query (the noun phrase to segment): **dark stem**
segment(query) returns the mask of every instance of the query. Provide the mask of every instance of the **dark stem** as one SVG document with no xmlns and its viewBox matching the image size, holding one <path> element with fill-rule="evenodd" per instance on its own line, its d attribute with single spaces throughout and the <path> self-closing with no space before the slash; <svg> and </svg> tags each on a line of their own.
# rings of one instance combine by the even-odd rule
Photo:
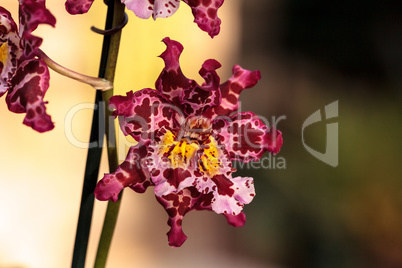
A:
<svg viewBox="0 0 402 268">
<path fill-rule="evenodd" d="M 74 248 L 72 266 L 74 268 L 84 268 L 85 264 L 87 250 L 93 211 L 94 201 L 94 191 L 98 177 L 105 131 L 105 105 L 103 105 L 102 92 L 98 90 L 96 92 L 91 130 L 89 142 L 90 145 L 88 150 L 81 201 Z M 107 61 L 110 44 L 111 36 L 104 36 L 101 60 L 100 64 L 99 73 L 99 78 L 105 78 L 107 66 Z M 110 29 L 113 25 L 113 3 L 109 3 L 108 8 L 105 29 Z"/>
<path fill-rule="evenodd" d="M 116 204 L 109 200 L 108 204 L 98 248 L 94 267 L 98 268 L 101 267 L 105 267 L 111 243 L 115 228 L 122 197 L 122 191 Z M 106 132 L 108 152 L 109 170 L 112 174 L 117 168 L 118 164 L 118 156 L 116 142 L 114 123 L 111 112 L 108 108 L 106 111 Z M 109 57 L 107 63 L 106 78 L 111 81 L 114 81 L 114 78 L 120 42 L 121 31 L 119 31 L 112 35 L 109 50 Z M 114 12 L 113 27 L 117 26 L 124 20 L 126 16 L 124 12 L 125 6 L 118 0 L 114 0 Z M 112 90 L 102 92 L 105 101 L 108 101 L 113 94 Z"/>
</svg>

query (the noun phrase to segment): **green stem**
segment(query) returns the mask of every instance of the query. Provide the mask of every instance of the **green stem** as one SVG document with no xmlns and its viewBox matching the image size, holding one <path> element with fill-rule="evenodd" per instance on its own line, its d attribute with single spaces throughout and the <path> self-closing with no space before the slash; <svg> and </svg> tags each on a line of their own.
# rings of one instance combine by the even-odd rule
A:
<svg viewBox="0 0 402 268">
<path fill-rule="evenodd" d="M 121 202 L 122 191 L 117 202 L 108 201 L 108 204 L 101 235 L 98 246 L 98 248 L 94 267 L 98 268 L 101 267 L 105 267 L 114 231 Z M 105 120 L 107 144 L 108 151 L 109 169 L 111 173 L 117 169 L 118 163 L 118 159 L 114 123 L 110 109 L 106 109 Z M 111 38 L 107 62 L 107 66 L 105 74 L 105 78 L 110 81 L 114 81 L 115 72 L 120 42 L 121 32 L 121 30 L 112 35 Z M 118 0 L 114 0 L 114 4 L 113 27 L 117 26 L 124 18 L 124 13 L 125 5 Z M 113 94 L 113 90 L 114 89 L 102 92 L 103 100 L 107 103 Z"/>
</svg>

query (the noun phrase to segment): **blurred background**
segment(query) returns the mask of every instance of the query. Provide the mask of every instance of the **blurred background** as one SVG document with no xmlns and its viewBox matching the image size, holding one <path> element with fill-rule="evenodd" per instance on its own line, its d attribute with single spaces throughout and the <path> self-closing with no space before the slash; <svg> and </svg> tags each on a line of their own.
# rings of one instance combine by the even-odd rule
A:
<svg viewBox="0 0 402 268">
<path fill-rule="evenodd" d="M 151 190 L 142 195 L 126 189 L 108 261 L 108 267 L 307 267 L 402 267 L 402 143 L 401 139 L 402 35 L 402 4 L 398 2 L 358 1 L 337 1 L 330 4 L 315 0 L 302 1 L 290 0 L 226 0 L 218 14 L 222 20 L 221 33 L 212 40 L 194 24 L 190 8 L 184 2 L 173 17 L 155 21 L 138 19 L 129 10 L 129 24 L 124 28 L 115 84 L 116 94 L 152 87 L 163 67 L 163 61 L 158 57 L 165 49 L 162 39 L 167 36 L 180 42 L 185 46 L 180 62 L 185 75 L 202 83 L 198 72 L 204 60 L 214 57 L 224 65 L 219 71 L 222 82 L 230 78 L 232 65 L 239 64 L 246 69 L 262 71 L 262 78 L 255 88 L 243 92 L 241 96 L 241 111 L 250 110 L 271 122 L 277 120 L 277 128 L 283 132 L 284 144 L 278 156 L 265 159 L 264 164 L 240 167 L 237 175 L 254 177 L 257 194 L 252 203 L 245 206 L 247 221 L 244 227 L 236 228 L 229 226 L 223 216 L 208 212 L 191 212 L 184 218 L 183 229 L 188 239 L 181 248 L 169 248 L 165 234 L 168 230 L 166 213 L 156 201 Z M 40 134 L 21 124 L 24 116 L 8 112 L 4 98 L 0 102 L 0 268 L 30 267 L 34 268 L 69 267 L 71 263 L 87 150 L 76 145 L 88 140 L 92 113 L 91 109 L 78 109 L 94 102 L 95 92 L 89 87 L 51 72 L 50 86 L 45 99 L 56 128 L 48 133 Z M 103 27 L 106 11 L 103 2 L 97 0 L 87 15 L 71 17 L 64 9 L 63 1 L 48 1 L 48 7 L 57 19 L 56 28 L 41 26 L 34 33 L 44 38 L 42 49 L 54 60 L 67 67 L 92 76 L 98 75 L 102 37 L 90 31 L 90 26 Z M 302 143 L 302 125 L 310 115 L 337 100 L 339 107 L 339 116 L 304 128 L 305 144 L 324 154 L 326 150 L 326 123 L 339 123 L 339 165 L 333 167 L 312 156 Z M 87 262 L 87 268 L 92 266 L 107 203 L 96 201 Z M 2 5 L 17 18 L 18 1 L 2 0 Z M 107 162 L 104 156 L 100 174 L 107 172 Z M 125 139 L 123 146 L 131 143 Z"/>
</svg>

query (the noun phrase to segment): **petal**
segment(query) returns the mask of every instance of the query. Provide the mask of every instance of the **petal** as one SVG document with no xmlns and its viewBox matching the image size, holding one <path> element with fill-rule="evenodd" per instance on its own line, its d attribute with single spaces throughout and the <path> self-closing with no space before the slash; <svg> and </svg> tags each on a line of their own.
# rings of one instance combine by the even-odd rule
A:
<svg viewBox="0 0 402 268">
<path fill-rule="evenodd" d="M 155 169 L 152 173 L 151 171 L 152 180 L 155 184 L 154 192 L 157 196 L 161 196 L 166 195 L 172 193 L 176 193 L 180 191 L 185 188 L 192 186 L 194 184 L 195 178 L 192 173 L 188 169 L 178 168 L 167 168 L 163 169 Z"/>
<path fill-rule="evenodd" d="M 215 60 L 206 60 L 202 66 L 201 70 L 199 71 L 200 75 L 204 78 L 206 82 L 201 86 L 195 83 L 196 86 L 184 89 L 182 100 L 181 100 L 183 112 L 188 116 L 196 115 L 200 115 L 210 108 L 218 106 L 221 102 L 221 92 L 219 88 L 220 79 L 218 75 L 215 70 L 221 67 L 221 64 Z"/>
<path fill-rule="evenodd" d="M 67 0 L 65 3 L 65 7 L 68 13 L 73 14 L 71 15 L 82 14 L 87 13 L 91 6 L 94 0 Z"/>
<path fill-rule="evenodd" d="M 198 25 L 201 30 L 205 31 L 212 37 L 216 36 L 220 32 L 220 28 L 221 20 L 217 16 L 217 11 L 219 7 L 223 4 L 224 0 L 182 0 L 186 3 L 191 7 L 193 14 L 195 18 L 194 22 Z"/>
<path fill-rule="evenodd" d="M 155 85 L 157 90 L 168 97 L 171 102 L 181 111 L 187 116 L 196 115 L 201 115 L 205 111 L 218 105 L 221 101 L 221 94 L 219 88 L 220 79 L 216 72 L 216 69 L 220 68 L 221 64 L 215 60 L 206 60 L 199 72 L 201 76 L 205 79 L 205 83 L 201 87 L 193 80 L 187 79 L 183 74 L 180 67 L 179 60 L 183 47 L 179 42 L 166 38 L 163 41 L 167 47 L 160 57 L 165 61 L 165 67 L 157 80 Z"/>
<path fill-rule="evenodd" d="M 169 232 L 167 233 L 170 246 L 176 247 L 180 247 L 185 241 L 187 237 L 182 230 L 182 221 L 185 214 L 194 209 L 200 210 L 201 209 L 209 209 L 212 196 L 210 195 L 202 195 L 195 190 L 197 189 L 190 187 L 183 190 L 176 194 L 171 194 L 164 196 L 156 196 L 158 201 L 165 209 L 169 217 L 168 224 L 171 228 Z"/>
<path fill-rule="evenodd" d="M 197 210 L 212 210 L 213 203 L 213 194 L 201 194 L 193 187 L 188 187 L 177 193 L 173 193 L 163 196 L 156 196 L 157 200 L 164 208 L 168 214 L 169 217 L 168 224 L 171 228 L 169 232 L 167 233 L 170 246 L 179 247 L 184 243 L 187 238 L 182 229 L 182 222 L 185 215 L 187 213 L 194 209 Z M 225 213 L 224 214 L 229 224 L 236 227 L 243 226 L 246 220 L 243 212 L 240 212 L 236 215 Z M 251 178 L 236 178 L 234 185 L 238 185 L 243 188 L 244 181 L 250 181 Z M 254 189 L 251 184 L 250 188 Z M 247 194 L 251 194 L 248 191 Z"/>
<path fill-rule="evenodd" d="M 239 177 L 233 178 L 227 177 L 223 175 L 216 175 L 211 179 L 215 182 L 216 186 L 213 193 L 212 205 L 212 209 L 217 213 L 221 214 L 221 213 L 233 215 L 238 215 L 242 211 L 244 204 L 247 204 L 251 202 L 255 195 L 254 185 L 253 182 L 253 178 L 249 177 Z"/>
<path fill-rule="evenodd" d="M 17 60 L 20 55 L 19 38 L 17 34 L 17 27 L 11 15 L 7 10 L 0 6 L 0 97 L 6 93 L 10 87 L 10 81 L 15 72 L 17 65 Z"/>
<path fill-rule="evenodd" d="M 169 17 L 175 13 L 179 7 L 180 3 L 180 0 L 153 0 L 155 1 L 149 0 L 121 0 L 121 2 L 125 4 L 127 8 L 135 13 L 135 15 L 143 19 L 148 19 L 152 15 L 154 19 L 159 18 L 157 17 L 165 18 Z"/>
<path fill-rule="evenodd" d="M 173 156 L 172 149 L 178 142 L 172 143 L 168 143 L 163 141 L 161 146 L 160 144 L 150 145 L 147 158 L 147 167 L 150 173 L 151 178 L 155 186 L 154 190 L 156 195 L 159 196 L 167 195 L 171 193 L 177 193 L 183 189 L 194 185 L 197 177 L 201 177 L 203 175 L 196 171 L 194 162 L 190 160 L 188 163 L 183 161 L 183 156 L 178 154 Z M 179 163 L 184 166 L 174 166 L 172 163 L 173 160 Z M 169 159 L 169 157 L 178 158 L 176 159 Z M 171 154 L 169 155 L 164 151 L 167 151 Z M 192 159 L 192 155 L 187 158 Z"/>
<path fill-rule="evenodd" d="M 4 36 L 5 43 L 0 43 L 0 98 L 4 94 L 10 89 L 11 85 L 11 80 L 14 75 L 17 68 L 18 61 L 22 54 L 22 50 L 19 45 L 19 38 L 16 32 L 11 32 Z"/>
<path fill-rule="evenodd" d="M 20 20 L 19 35 L 21 38 L 21 45 L 24 49 L 24 55 L 29 58 L 33 52 L 40 46 L 42 42 L 42 38 L 37 37 L 32 35 L 31 32 L 37 28 L 39 24 L 48 24 L 54 27 L 56 22 L 55 18 L 46 7 L 44 0 L 40 1 L 30 0 L 25 0 L 20 2 L 20 7 L 19 14 Z"/>
<path fill-rule="evenodd" d="M 218 168 L 212 172 L 203 172 L 203 177 L 198 177 L 195 183 L 196 189 L 201 193 L 206 194 L 216 190 L 216 183 L 210 178 L 218 174 L 225 176 L 231 176 L 231 174 L 237 170 L 232 167 L 232 162 L 230 161 L 229 156 L 227 152 L 224 148 L 220 148 L 215 144 L 204 143 L 204 147 L 214 147 L 218 150 L 212 153 L 217 156 L 208 160 L 212 161 L 217 160 L 219 164 Z M 208 163 L 203 163 L 204 166 L 208 166 Z M 204 150 L 204 157 L 206 152 L 208 150 Z M 200 156 L 204 162 L 203 156 Z"/>
<path fill-rule="evenodd" d="M 125 4 L 127 8 L 128 9 L 134 12 L 137 17 L 144 19 L 148 19 L 153 13 L 153 3 L 150 2 L 152 1 L 146 0 L 121 0 L 121 3 Z"/>
<path fill-rule="evenodd" d="M 281 131 L 274 129 L 276 128 L 271 128 L 270 130 L 266 132 L 266 137 L 265 137 L 267 149 L 270 152 L 274 155 L 278 153 L 280 150 L 283 144 L 283 140 L 282 133 Z"/>
<path fill-rule="evenodd" d="M 0 6 L 0 36 L 2 39 L 4 34 L 5 35 L 10 32 L 16 32 L 17 30 L 17 26 L 15 22 L 12 17 L 10 12 L 4 8 Z"/>
<path fill-rule="evenodd" d="M 186 78 L 183 74 L 180 67 L 179 60 L 180 55 L 183 50 L 183 46 L 178 42 L 167 37 L 163 39 L 163 41 L 167 47 L 165 51 L 159 56 L 164 60 L 165 66 L 157 80 L 155 84 L 156 89 L 161 93 L 167 96 L 169 100 L 180 108 L 182 96 L 184 89 L 189 88 L 194 88 L 196 83 L 192 80 Z"/>
<path fill-rule="evenodd" d="M 161 18 L 165 18 L 169 17 L 175 13 L 179 7 L 180 3 L 180 0 L 155 0 L 154 6 L 153 9 L 153 18 L 155 19 L 160 17 Z"/>
<path fill-rule="evenodd" d="M 143 164 L 141 160 L 147 155 L 147 149 L 145 145 L 136 144 L 138 145 L 131 147 L 124 162 L 118 167 L 114 173 L 104 175 L 103 179 L 98 182 L 94 193 L 96 198 L 101 201 L 112 200 L 116 202 L 119 194 L 123 188 L 128 187 L 132 188 L 135 191 L 141 193 L 145 192 L 146 188 L 152 184 L 149 178 L 147 170 L 143 168 Z"/>
<path fill-rule="evenodd" d="M 239 96 L 241 92 L 245 89 L 250 88 L 256 85 L 261 76 L 259 71 L 250 71 L 242 68 L 238 65 L 235 65 L 232 70 L 233 74 L 231 78 L 226 82 L 220 85 L 222 100 L 220 105 L 209 110 L 204 115 L 212 118 L 219 115 L 225 115 L 227 116 L 238 110 L 239 106 Z"/>
<path fill-rule="evenodd" d="M 240 213 L 236 215 L 225 213 L 223 213 L 228 223 L 229 224 L 235 227 L 240 227 L 244 225 L 246 220 L 246 216 L 245 216 L 244 212 L 240 212 Z M 212 210 L 212 203 L 211 205 L 212 199 L 212 195 L 210 194 L 208 195 L 204 195 L 203 202 L 199 202 L 199 204 L 194 208 L 197 210 Z"/>
<path fill-rule="evenodd" d="M 276 154 L 281 148 L 283 142 L 281 132 L 274 129 L 269 129 L 261 120 L 258 116 L 251 112 L 243 112 L 235 114 L 231 117 L 218 117 L 213 122 L 213 134 L 217 140 L 228 152 L 232 161 L 237 160 L 246 162 L 259 160 L 266 151 Z"/>
<path fill-rule="evenodd" d="M 235 227 L 240 227 L 244 225 L 246 220 L 246 216 L 245 216 L 244 212 L 242 212 L 237 215 L 233 215 L 225 213 L 224 215 L 226 218 L 229 224 Z"/>
<path fill-rule="evenodd" d="M 166 98 L 157 91 L 152 89 L 144 89 L 133 93 L 132 91 L 126 93 L 126 96 L 112 96 L 109 102 L 110 108 L 116 110 L 112 113 L 116 116 L 119 116 L 120 127 L 125 135 L 131 135 L 135 140 L 144 142 L 155 138 L 155 132 L 161 128 L 164 127 L 171 129 L 177 125 L 175 118 L 176 114 L 175 109 L 166 99 Z"/>
<path fill-rule="evenodd" d="M 54 128 L 53 124 L 50 117 L 46 112 L 45 104 L 43 98 L 49 86 L 49 72 L 46 64 L 41 60 L 36 59 L 32 60 L 27 60 L 21 63 L 10 83 L 12 87 L 7 94 L 6 100 L 9 110 L 16 113 L 26 113 L 26 115 L 23 123 L 39 132 L 43 132 L 48 131 Z"/>
</svg>

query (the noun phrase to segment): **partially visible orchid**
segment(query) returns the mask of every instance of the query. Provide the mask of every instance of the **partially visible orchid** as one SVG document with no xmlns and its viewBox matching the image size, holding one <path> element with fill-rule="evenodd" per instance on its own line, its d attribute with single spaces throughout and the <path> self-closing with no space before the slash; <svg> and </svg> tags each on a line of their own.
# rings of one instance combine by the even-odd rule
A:
<svg viewBox="0 0 402 268">
<path fill-rule="evenodd" d="M 223 3 L 224 0 L 181 0 L 190 6 L 195 19 L 194 22 L 198 25 L 200 29 L 208 33 L 212 37 L 213 37 L 219 34 L 221 21 L 217 16 L 217 12 Z M 180 0 L 121 0 L 122 3 L 126 5 L 127 8 L 135 13 L 139 18 L 146 19 L 153 17 L 153 19 L 160 18 L 166 18 L 172 16 L 177 10 L 180 4 Z M 82 14 L 88 12 L 94 0 L 67 0 L 65 4 L 67 11 L 71 14 Z"/>
<path fill-rule="evenodd" d="M 248 71 L 237 65 L 233 67 L 233 76 L 226 82 L 220 85 L 220 79 L 215 70 L 222 66 L 215 60 L 205 60 L 199 73 L 206 81 L 201 85 L 183 76 L 178 59 L 184 47 L 178 42 L 165 38 L 166 49 L 161 56 L 165 63 L 165 67 L 156 82 L 156 90 L 148 88 L 135 92 L 128 92 L 126 96 L 115 96 L 110 99 L 109 105 L 114 111 L 114 115 L 119 117 L 120 127 L 125 135 L 130 135 L 139 143 L 130 149 L 125 160 L 114 173 L 106 174 L 96 187 L 95 192 L 96 199 L 116 201 L 121 190 L 127 186 L 140 194 L 153 185 L 156 197 L 169 215 L 168 225 L 172 228 L 168 233 L 169 245 L 174 246 L 181 246 L 186 237 L 182 230 L 182 220 L 185 214 L 192 210 L 212 210 L 225 216 L 230 224 L 241 227 L 245 222 L 245 216 L 242 211 L 244 204 L 250 203 L 255 195 L 253 179 L 249 177 L 232 177 L 234 170 L 231 161 L 236 160 L 246 162 L 259 160 L 265 152 L 278 153 L 283 143 L 281 132 L 273 128 L 267 127 L 258 116 L 251 112 L 234 113 L 239 109 L 239 95 L 243 90 L 254 86 L 260 78 L 260 71 Z"/>
<path fill-rule="evenodd" d="M 10 111 L 17 113 L 26 113 L 23 123 L 28 126 L 39 132 L 44 132 L 53 129 L 54 125 L 50 117 L 46 112 L 45 102 L 43 100 L 45 94 L 49 86 L 49 71 L 47 66 L 41 59 L 37 58 L 37 51 L 42 42 L 42 39 L 31 34 L 40 24 L 47 24 L 54 26 L 56 21 L 55 17 L 45 8 L 45 0 L 20 0 L 19 5 L 19 31 L 15 22 L 8 11 L 0 6 L 0 97 L 7 92 L 6 102 Z"/>
</svg>

